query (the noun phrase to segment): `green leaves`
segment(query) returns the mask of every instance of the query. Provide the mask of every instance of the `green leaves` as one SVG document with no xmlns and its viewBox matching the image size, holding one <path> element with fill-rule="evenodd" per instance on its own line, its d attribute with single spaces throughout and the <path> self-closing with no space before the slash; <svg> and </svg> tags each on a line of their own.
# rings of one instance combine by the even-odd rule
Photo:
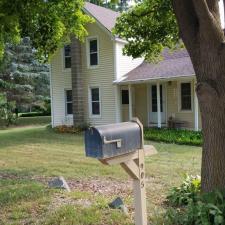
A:
<svg viewBox="0 0 225 225">
<path fill-rule="evenodd" d="M 10 43 L 18 44 L 21 37 L 25 37 L 29 36 L 32 40 L 33 46 L 37 51 L 37 56 L 44 61 L 48 60 L 58 47 L 64 43 L 69 41 L 71 33 L 81 40 L 87 33 L 85 29 L 85 24 L 94 21 L 82 12 L 83 4 L 84 4 L 82 0 L 66 0 L 68 1 L 60 0 L 33 0 L 29 1 L 25 0 L 1 0 L 0 5 L 0 57 L 2 57 L 4 52 L 5 44 Z"/>
<path fill-rule="evenodd" d="M 129 42 L 125 46 L 124 53 L 135 58 L 140 57 L 144 57 L 148 60 L 152 61 L 158 58 L 161 52 L 165 47 L 172 48 L 176 48 L 179 41 L 178 28 L 176 20 L 173 12 L 172 7 L 171 1 L 165 0 L 145 0 L 134 8 L 122 14 L 122 15 L 117 21 L 114 31 L 115 34 Z"/>
<path fill-rule="evenodd" d="M 200 193 L 200 177 L 187 176 L 183 183 L 178 187 L 173 188 L 170 192 L 168 196 L 168 202 L 171 207 L 167 210 L 165 218 L 167 219 L 165 224 L 172 225 L 221 225 L 225 224 L 225 191 L 219 191 L 217 190 L 210 193 L 203 193 L 205 194 Z"/>
</svg>

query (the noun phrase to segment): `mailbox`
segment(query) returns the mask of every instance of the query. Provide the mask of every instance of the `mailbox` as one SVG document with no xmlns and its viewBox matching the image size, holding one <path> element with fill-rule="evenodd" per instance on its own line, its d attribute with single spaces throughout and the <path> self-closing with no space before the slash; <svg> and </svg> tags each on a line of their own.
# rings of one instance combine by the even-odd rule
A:
<svg viewBox="0 0 225 225">
<path fill-rule="evenodd" d="M 95 158 L 100 159 L 104 159 L 113 157 L 126 154 L 132 152 L 137 151 L 137 149 L 141 149 L 143 147 L 142 138 L 142 129 L 141 125 L 137 122 L 126 122 L 114 124 L 91 127 L 85 131 L 85 146 L 86 156 Z"/>
</svg>

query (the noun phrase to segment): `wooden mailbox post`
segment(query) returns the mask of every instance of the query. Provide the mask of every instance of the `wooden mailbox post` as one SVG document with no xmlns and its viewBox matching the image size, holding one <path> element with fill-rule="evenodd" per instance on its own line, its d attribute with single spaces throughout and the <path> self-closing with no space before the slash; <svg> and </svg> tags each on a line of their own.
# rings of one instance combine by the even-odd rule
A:
<svg viewBox="0 0 225 225">
<path fill-rule="evenodd" d="M 145 164 L 144 160 L 145 156 L 150 156 L 158 153 L 153 146 L 144 146 L 143 126 L 137 118 L 134 118 L 131 122 L 138 124 L 140 130 L 139 131 L 140 137 L 135 137 L 140 140 L 140 144 L 138 149 L 133 149 L 129 152 L 126 148 L 126 151 L 122 151 L 122 154 L 110 154 L 110 157 L 104 156 L 102 157 L 96 156 L 96 151 L 94 157 L 98 159 L 102 164 L 109 165 L 120 164 L 125 171 L 129 174 L 133 181 L 134 204 L 135 208 L 135 225 L 147 225 L 147 217 L 146 196 L 146 192 L 145 169 Z M 120 134 L 117 135 L 110 133 L 107 128 L 106 136 L 109 132 L 112 140 L 108 140 L 108 137 L 102 135 L 101 140 L 103 139 L 103 144 L 113 144 L 118 148 L 122 148 L 123 142 L 127 143 L 126 140 L 124 142 L 122 138 L 118 138 Z M 92 146 L 87 144 L 89 135 L 85 135 L 86 155 L 93 157 L 92 152 L 90 156 L 90 151 Z M 101 126 L 95 128 L 100 130 Z M 125 124 L 124 122 L 119 125 Z M 115 128 L 114 131 L 116 133 Z M 93 137 L 97 139 L 99 138 Z M 129 132 L 129 130 L 126 131 Z"/>
</svg>

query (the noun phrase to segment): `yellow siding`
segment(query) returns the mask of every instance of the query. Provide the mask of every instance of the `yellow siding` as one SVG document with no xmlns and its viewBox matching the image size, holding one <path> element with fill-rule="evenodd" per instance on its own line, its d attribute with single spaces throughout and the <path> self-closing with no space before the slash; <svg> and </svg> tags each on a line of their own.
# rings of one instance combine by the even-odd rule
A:
<svg viewBox="0 0 225 225">
<path fill-rule="evenodd" d="M 82 44 L 82 72 L 84 79 L 84 85 L 83 92 L 84 90 L 85 110 L 85 121 L 89 123 L 97 125 L 100 124 L 112 123 L 116 122 L 115 97 L 115 87 L 113 86 L 114 74 L 114 53 L 113 42 L 110 36 L 96 24 L 92 24 L 87 26 L 88 36 L 86 37 L 94 36 L 98 38 L 99 44 L 99 65 L 95 68 L 88 68 L 87 63 L 87 55 L 86 42 Z M 64 124 L 72 124 L 72 116 L 65 116 L 65 89 L 72 89 L 71 80 L 71 70 L 63 70 L 63 50 L 61 49 L 56 52 L 56 53 L 52 59 L 51 64 L 51 79 L 53 114 L 53 118 L 54 122 L 53 126 Z M 101 118 L 89 118 L 89 100 L 88 98 L 89 88 L 93 86 L 97 86 L 100 88 L 101 96 Z"/>
<path fill-rule="evenodd" d="M 179 83 L 178 81 L 172 81 L 167 84 L 167 118 L 168 120 L 171 116 L 180 121 L 185 121 L 186 123 L 187 128 L 193 129 L 194 127 L 194 123 L 195 119 L 194 116 L 194 90 L 192 90 L 192 94 L 193 100 L 192 98 L 193 104 L 192 111 L 188 112 L 183 112 L 179 110 L 179 94 L 181 93 L 178 93 L 179 91 L 178 87 Z M 192 85 L 194 85 L 194 82 L 192 82 Z"/>
<path fill-rule="evenodd" d="M 71 89 L 71 73 L 70 69 L 64 70 L 62 53 L 62 49 L 59 49 L 55 54 L 52 59 L 51 64 L 51 84 L 52 104 L 52 116 L 54 121 L 53 126 L 61 125 L 62 124 L 71 125 L 72 123 L 72 116 L 65 116 L 65 90 L 67 89 Z"/>
<path fill-rule="evenodd" d="M 112 84 L 114 79 L 114 52 L 113 43 L 110 36 L 104 31 L 96 24 L 92 24 L 87 26 L 88 34 L 87 38 L 93 36 L 97 36 L 99 41 L 99 65 L 95 68 L 88 68 L 87 63 L 86 46 L 85 42 L 82 46 L 82 73 L 84 77 L 84 84 L 85 114 L 85 120 L 89 123 L 97 125 L 102 124 L 112 123 L 116 122 L 115 96 L 115 88 Z M 97 86 L 100 87 L 101 95 L 101 118 L 90 118 L 89 113 L 89 102 L 88 98 L 89 88 L 93 86 Z"/>
</svg>

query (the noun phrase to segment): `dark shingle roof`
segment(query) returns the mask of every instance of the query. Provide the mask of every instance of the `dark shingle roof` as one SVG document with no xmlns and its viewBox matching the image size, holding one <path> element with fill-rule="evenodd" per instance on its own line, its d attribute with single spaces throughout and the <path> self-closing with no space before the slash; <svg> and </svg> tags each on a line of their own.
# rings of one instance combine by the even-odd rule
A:
<svg viewBox="0 0 225 225">
<path fill-rule="evenodd" d="M 84 9 L 96 20 L 106 28 L 110 33 L 115 25 L 117 17 L 121 16 L 120 15 L 120 13 L 114 11 L 100 6 L 98 6 L 94 4 L 87 2 L 86 1 Z"/>
<path fill-rule="evenodd" d="M 159 63 L 149 63 L 145 61 L 140 65 L 128 73 L 123 76 L 124 77 L 119 80 L 121 81 L 115 81 L 115 83 L 121 83 L 142 81 L 149 80 L 160 79 L 164 79 L 180 77 L 192 76 L 195 74 L 193 66 L 190 58 L 187 51 L 184 49 L 180 50 L 178 50 L 171 53 L 167 50 L 166 50 L 162 53 L 163 57 L 163 60 L 158 62 Z"/>
</svg>

